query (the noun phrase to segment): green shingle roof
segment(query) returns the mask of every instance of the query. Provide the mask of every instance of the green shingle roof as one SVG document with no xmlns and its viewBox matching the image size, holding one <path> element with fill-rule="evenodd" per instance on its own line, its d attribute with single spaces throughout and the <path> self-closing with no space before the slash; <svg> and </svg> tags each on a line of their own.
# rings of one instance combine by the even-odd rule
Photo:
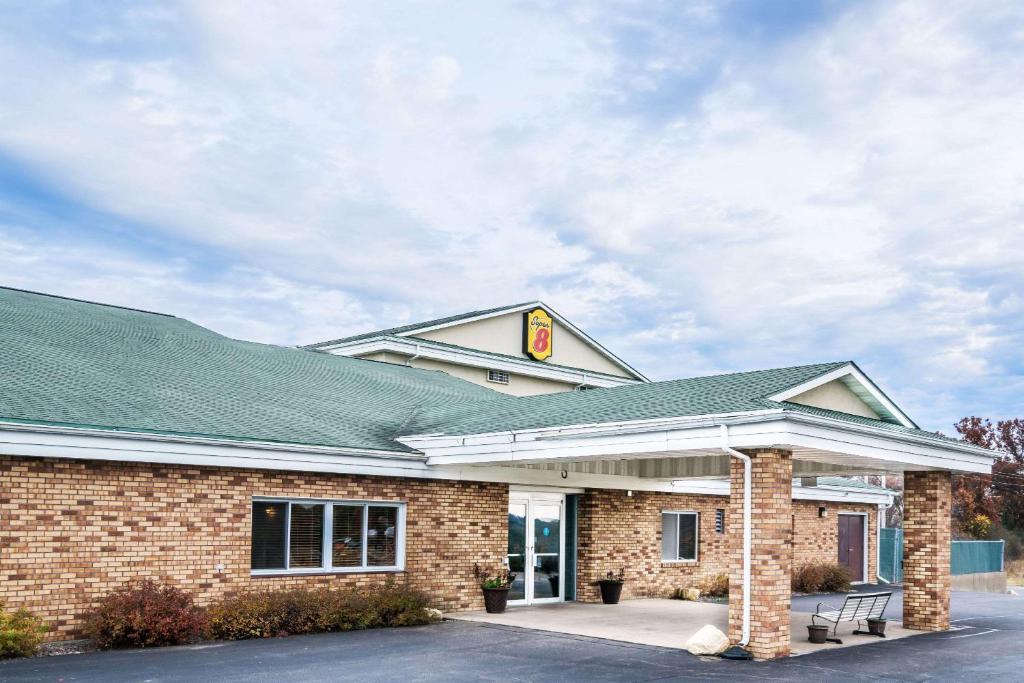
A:
<svg viewBox="0 0 1024 683">
<path fill-rule="evenodd" d="M 234 340 L 177 317 L 4 288 L 0 290 L 0 420 L 310 445 L 409 452 L 395 436 L 430 433 L 469 434 L 519 429 L 700 415 L 779 408 L 942 439 L 937 435 L 880 421 L 770 400 L 766 398 L 846 364 L 838 362 L 528 397 L 513 397 L 437 372 L 298 349 Z"/>
<path fill-rule="evenodd" d="M 567 392 L 509 399 L 503 395 L 456 406 L 424 407 L 409 423 L 410 433 L 431 433 L 470 434 L 496 431 L 713 414 L 778 408 L 782 405 L 764 398 L 829 372 L 846 364 L 842 361 L 811 365 L 641 384 L 576 392 Z"/>
<path fill-rule="evenodd" d="M 420 405 L 438 406 L 453 402 L 491 397 L 495 392 L 444 373 L 230 339 L 188 321 L 170 316 L 0 288 L 0 419 L 310 445 L 407 451 L 394 437 L 407 417 Z"/>
</svg>

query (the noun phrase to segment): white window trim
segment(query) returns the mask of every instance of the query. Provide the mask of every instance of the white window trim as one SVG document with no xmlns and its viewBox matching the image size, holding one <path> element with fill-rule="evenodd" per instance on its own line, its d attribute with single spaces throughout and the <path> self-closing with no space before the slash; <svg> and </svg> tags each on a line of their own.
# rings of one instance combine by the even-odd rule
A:
<svg viewBox="0 0 1024 683">
<path fill-rule="evenodd" d="M 695 539 L 694 558 L 690 559 L 680 558 L 670 560 L 664 558 L 664 538 L 662 538 L 660 551 L 662 564 L 694 564 L 699 563 L 700 551 L 700 513 L 693 510 L 661 510 L 661 518 L 668 514 L 676 515 L 677 535 L 677 543 L 676 552 L 678 555 L 679 520 L 682 515 L 692 515 L 695 519 Z M 662 527 L 665 522 L 662 520 Z"/>
<path fill-rule="evenodd" d="M 314 575 L 360 573 L 403 572 L 405 567 L 406 503 L 402 501 L 348 499 L 321 499 L 254 496 L 250 502 L 250 516 L 253 503 L 268 502 L 287 503 L 285 525 L 285 564 L 287 568 L 290 563 L 290 530 L 291 504 L 324 504 L 322 567 L 292 569 L 288 568 L 250 569 L 250 576 Z M 363 510 L 362 515 L 362 567 L 332 567 L 333 505 L 361 506 Z M 397 509 L 396 530 L 396 564 L 391 566 L 367 566 L 367 548 L 368 510 L 370 506 L 379 507 L 392 507 Z M 250 527 L 250 545 L 252 540 L 252 532 Z"/>
</svg>

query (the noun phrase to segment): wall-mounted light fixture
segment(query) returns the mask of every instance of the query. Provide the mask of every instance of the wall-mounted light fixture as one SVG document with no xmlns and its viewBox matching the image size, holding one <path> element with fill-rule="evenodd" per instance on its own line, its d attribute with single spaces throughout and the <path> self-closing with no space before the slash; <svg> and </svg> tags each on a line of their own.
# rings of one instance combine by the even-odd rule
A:
<svg viewBox="0 0 1024 683">
<path fill-rule="evenodd" d="M 824 506 L 820 506 L 818 509 L 818 517 L 823 518 L 827 517 L 827 508 Z"/>
</svg>

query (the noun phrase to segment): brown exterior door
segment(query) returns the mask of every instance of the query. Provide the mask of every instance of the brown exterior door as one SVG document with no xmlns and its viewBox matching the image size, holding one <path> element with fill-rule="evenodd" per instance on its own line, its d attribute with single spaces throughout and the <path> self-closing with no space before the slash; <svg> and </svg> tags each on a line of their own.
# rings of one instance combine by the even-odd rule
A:
<svg viewBox="0 0 1024 683">
<path fill-rule="evenodd" d="M 865 536 L 864 529 L 865 517 L 860 515 L 853 515 L 839 514 L 838 519 L 838 549 L 839 563 L 849 568 L 853 582 L 864 581 L 864 542 Z"/>
</svg>

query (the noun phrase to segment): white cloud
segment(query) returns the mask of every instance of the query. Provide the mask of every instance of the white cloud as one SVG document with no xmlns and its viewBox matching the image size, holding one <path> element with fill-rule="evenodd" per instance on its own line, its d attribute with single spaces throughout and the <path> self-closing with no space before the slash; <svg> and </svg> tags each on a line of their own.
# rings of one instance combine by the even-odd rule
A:
<svg viewBox="0 0 1024 683">
<path fill-rule="evenodd" d="M 1024 65 L 1023 19 L 1017 2 L 966 6 L 912 1 L 864 3 L 774 43 L 731 34 L 722 6 L 704 2 L 666 11 L 647 4 L 567 7 L 561 3 L 441 5 L 202 2 L 132 11 L 114 21 L 64 27 L 43 9 L 36 19 L 48 32 L 8 33 L 0 43 L 0 62 L 19 65 L 0 74 L 0 150 L 26 164 L 78 201 L 231 259 L 220 276 L 197 275 L 194 264 L 137 259 L 99 247 L 70 249 L 20 237 L 5 256 L 5 277 L 25 286 L 67 282 L 123 303 L 166 305 L 235 335 L 293 343 L 464 309 L 544 296 L 656 377 L 853 357 L 890 381 L 892 393 L 931 426 L 941 426 L 968 408 L 947 397 L 970 386 L 1009 387 L 1023 372 L 1019 292 L 1022 287 L 1024 142 L 1018 132 L 1024 100 L 1018 79 Z M 1005 399 L 1005 410 L 1024 411 L 1020 397 Z"/>
</svg>

